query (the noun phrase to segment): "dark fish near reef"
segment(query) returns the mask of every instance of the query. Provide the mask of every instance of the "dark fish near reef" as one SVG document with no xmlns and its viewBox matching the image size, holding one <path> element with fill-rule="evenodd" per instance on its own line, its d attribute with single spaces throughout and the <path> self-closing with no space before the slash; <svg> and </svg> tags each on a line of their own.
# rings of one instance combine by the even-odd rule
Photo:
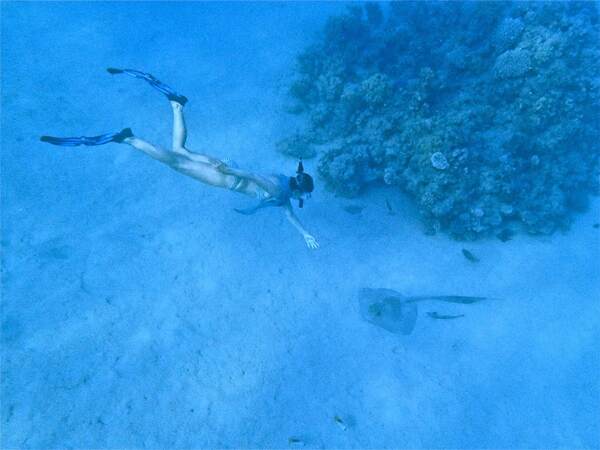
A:
<svg viewBox="0 0 600 450">
<path fill-rule="evenodd" d="M 389 289 L 378 289 L 364 288 L 359 290 L 359 306 L 361 317 L 366 321 L 393 333 L 406 335 L 411 334 L 415 326 L 417 315 L 417 306 L 413 304 L 407 304 L 404 297 L 397 292 Z"/>
<path fill-rule="evenodd" d="M 414 296 L 405 298 L 405 303 L 412 303 L 422 301 L 441 301 L 450 303 L 467 304 L 471 304 L 482 301 L 487 300 L 487 297 L 463 296 Z"/>
<path fill-rule="evenodd" d="M 509 229 L 503 229 L 503 230 L 495 236 L 503 242 L 506 242 L 510 240 L 511 240 L 514 235 L 514 231 L 513 231 Z"/>
<path fill-rule="evenodd" d="M 360 214 L 365 207 L 366 206 L 360 205 L 347 205 L 343 207 L 343 210 L 353 215 Z"/>
<path fill-rule="evenodd" d="M 386 206 L 388 210 L 388 214 L 391 215 L 395 215 L 395 213 L 391 205 L 391 204 L 387 198 L 385 200 Z"/>
<path fill-rule="evenodd" d="M 334 422 L 344 431 L 348 430 L 347 429 L 347 426 L 345 422 L 340 417 L 336 415 L 335 417 L 334 415 Z"/>
<path fill-rule="evenodd" d="M 430 318 L 437 319 L 455 319 L 459 318 L 464 317 L 464 314 L 456 315 L 441 315 L 434 311 L 435 312 L 427 312 L 427 314 Z"/>
<path fill-rule="evenodd" d="M 463 248 L 462 251 L 462 253 L 466 259 L 472 262 L 479 262 L 479 258 L 478 258 L 472 253 L 468 250 Z"/>
<path fill-rule="evenodd" d="M 305 442 L 301 439 L 296 437 L 289 437 L 288 440 L 288 444 L 291 446 L 304 446 Z"/>
</svg>

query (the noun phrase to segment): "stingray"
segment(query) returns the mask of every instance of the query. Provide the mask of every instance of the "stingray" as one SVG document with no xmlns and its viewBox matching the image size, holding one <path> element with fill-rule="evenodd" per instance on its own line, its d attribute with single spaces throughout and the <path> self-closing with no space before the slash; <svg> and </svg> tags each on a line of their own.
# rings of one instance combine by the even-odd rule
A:
<svg viewBox="0 0 600 450">
<path fill-rule="evenodd" d="M 385 329 L 393 333 L 407 335 L 411 334 L 415 326 L 418 313 L 416 302 L 425 301 L 438 301 L 462 304 L 471 304 L 488 299 L 484 297 L 458 296 L 411 296 L 407 297 L 394 290 L 377 288 L 362 288 L 359 292 L 359 305 L 361 317 L 368 322 Z"/>
<path fill-rule="evenodd" d="M 404 297 L 396 291 L 385 289 L 378 289 L 364 288 L 359 291 L 359 305 L 361 317 L 368 322 L 373 324 L 393 333 L 407 335 L 411 334 L 415 326 L 417 315 L 417 305 L 413 304 L 407 304 Z"/>
</svg>

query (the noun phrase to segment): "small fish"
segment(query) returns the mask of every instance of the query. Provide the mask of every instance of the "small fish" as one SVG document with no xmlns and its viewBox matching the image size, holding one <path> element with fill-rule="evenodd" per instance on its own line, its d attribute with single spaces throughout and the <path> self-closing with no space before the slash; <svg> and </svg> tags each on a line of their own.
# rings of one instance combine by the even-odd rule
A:
<svg viewBox="0 0 600 450">
<path fill-rule="evenodd" d="M 386 206 L 388 210 L 388 214 L 391 215 L 395 215 L 395 213 L 393 209 L 391 204 L 387 198 L 385 200 Z"/>
<path fill-rule="evenodd" d="M 289 437 L 288 440 L 288 444 L 291 446 L 304 446 L 304 444 L 305 444 L 303 440 L 297 437 Z"/>
<path fill-rule="evenodd" d="M 600 223 L 595 223 L 594 225 L 593 223 L 593 228 L 600 228 Z"/>
<path fill-rule="evenodd" d="M 464 314 L 456 315 L 441 315 L 434 311 L 435 312 L 427 312 L 428 316 L 434 319 L 455 319 L 459 318 L 464 317 Z"/>
<path fill-rule="evenodd" d="M 41 258 L 53 259 L 64 260 L 69 259 L 70 254 L 71 252 L 71 248 L 67 246 L 58 246 L 54 247 L 46 248 L 39 252 L 37 256 Z"/>
<path fill-rule="evenodd" d="M 334 418 L 335 423 L 344 431 L 348 430 L 347 429 L 347 427 L 345 423 L 340 417 L 336 415 Z"/>
<path fill-rule="evenodd" d="M 360 214 L 365 207 L 362 205 L 347 205 L 343 207 L 343 210 L 353 215 Z"/>
<path fill-rule="evenodd" d="M 514 235 L 514 231 L 513 231 L 509 229 L 504 229 L 495 236 L 503 242 L 506 242 L 510 240 L 511 240 Z"/>
<path fill-rule="evenodd" d="M 473 253 L 468 250 L 463 248 L 462 251 L 462 253 L 466 259 L 474 263 L 479 262 L 479 258 L 476 257 Z"/>
</svg>

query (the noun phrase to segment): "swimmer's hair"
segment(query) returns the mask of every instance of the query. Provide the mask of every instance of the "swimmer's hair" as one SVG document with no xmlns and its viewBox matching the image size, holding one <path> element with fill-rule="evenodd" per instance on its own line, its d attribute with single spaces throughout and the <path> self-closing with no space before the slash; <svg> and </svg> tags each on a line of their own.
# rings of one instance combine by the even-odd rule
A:
<svg viewBox="0 0 600 450">
<path fill-rule="evenodd" d="M 309 193 L 313 192 L 314 188 L 314 182 L 312 177 L 306 173 L 302 172 L 291 178 L 290 179 L 290 188 L 293 190 L 297 190 L 301 191 L 305 193 Z"/>
</svg>

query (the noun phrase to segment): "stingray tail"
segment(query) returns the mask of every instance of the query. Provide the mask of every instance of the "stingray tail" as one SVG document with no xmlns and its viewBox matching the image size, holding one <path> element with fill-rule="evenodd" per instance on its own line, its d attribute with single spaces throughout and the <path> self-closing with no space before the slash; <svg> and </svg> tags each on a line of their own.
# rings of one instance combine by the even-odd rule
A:
<svg viewBox="0 0 600 450">
<path fill-rule="evenodd" d="M 412 297 L 408 297 L 405 301 L 405 303 L 410 303 L 429 300 L 434 301 L 442 301 L 451 303 L 470 304 L 488 299 L 485 297 L 461 296 L 414 296 Z"/>
</svg>

